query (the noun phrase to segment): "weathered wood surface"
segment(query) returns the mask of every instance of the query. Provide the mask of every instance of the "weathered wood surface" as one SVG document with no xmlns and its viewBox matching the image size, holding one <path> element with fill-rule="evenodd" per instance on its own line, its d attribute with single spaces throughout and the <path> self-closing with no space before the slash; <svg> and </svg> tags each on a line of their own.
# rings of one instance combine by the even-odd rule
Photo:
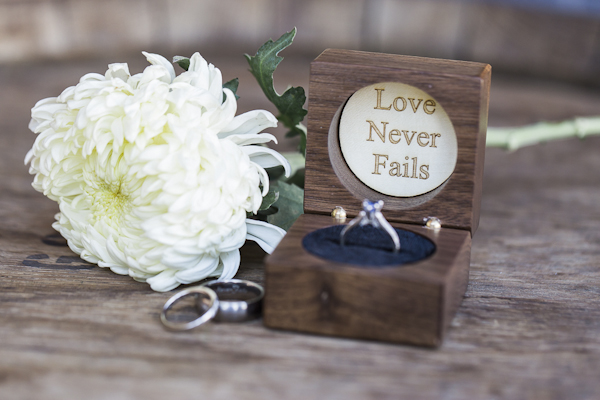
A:
<svg viewBox="0 0 600 400">
<path fill-rule="evenodd" d="M 275 331 L 264 328 L 260 321 L 239 325 L 213 324 L 189 333 L 167 332 L 158 321 L 159 309 L 171 294 L 154 293 L 146 285 L 81 262 L 53 236 L 51 225 L 56 206 L 31 189 L 23 158 L 34 137 L 26 129 L 29 109 L 37 99 L 55 94 L 87 71 L 103 72 L 106 62 L 39 66 L 0 67 L 0 337 L 0 399 L 46 399 L 219 398 L 262 399 L 600 399 L 600 207 L 600 138 L 567 141 L 527 148 L 511 153 L 492 149 L 487 152 L 480 226 L 473 241 L 469 287 L 443 345 L 437 350 Z M 600 112 L 600 94 L 574 87 L 493 78 L 490 117 L 494 124 L 526 123 L 541 118 L 554 119 Z M 262 252 L 254 245 L 243 250 L 243 265 L 238 277 L 263 282 Z M 243 86 L 250 79 L 240 58 L 236 60 L 238 67 L 224 71 L 226 79 L 239 72 Z M 241 99 L 246 109 L 262 104 L 251 87 Z M 306 72 L 306 86 L 308 60 L 297 69 Z"/>
</svg>

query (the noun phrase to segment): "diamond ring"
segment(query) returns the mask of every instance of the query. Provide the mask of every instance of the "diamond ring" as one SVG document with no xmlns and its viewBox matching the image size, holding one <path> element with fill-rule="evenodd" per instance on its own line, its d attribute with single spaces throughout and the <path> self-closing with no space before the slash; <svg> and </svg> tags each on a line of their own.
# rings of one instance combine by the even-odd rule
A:
<svg viewBox="0 0 600 400">
<path fill-rule="evenodd" d="M 390 237 L 394 244 L 394 248 L 393 252 L 395 253 L 399 252 L 401 247 L 398 235 L 394 228 L 388 223 L 381 212 L 384 202 L 381 200 L 375 202 L 365 199 L 362 204 L 363 210 L 359 213 L 357 217 L 350 221 L 342 230 L 340 236 L 340 243 L 344 247 L 346 234 L 353 228 L 357 226 L 361 226 L 370 225 L 377 229 L 383 229 Z"/>
</svg>

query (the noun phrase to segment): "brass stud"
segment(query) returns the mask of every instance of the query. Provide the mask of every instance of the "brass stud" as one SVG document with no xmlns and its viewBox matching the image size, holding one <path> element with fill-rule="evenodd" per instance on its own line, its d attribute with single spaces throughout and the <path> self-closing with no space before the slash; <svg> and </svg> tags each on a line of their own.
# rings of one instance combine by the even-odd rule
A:
<svg viewBox="0 0 600 400">
<path fill-rule="evenodd" d="M 442 225 L 440 220 L 438 218 L 434 217 L 427 217 L 423 219 L 425 227 L 432 229 L 437 230 L 441 229 Z"/>
<path fill-rule="evenodd" d="M 332 217 L 341 222 L 345 221 L 345 220 L 347 216 L 346 212 L 342 207 L 338 206 L 337 206 L 332 210 L 331 215 Z"/>
</svg>

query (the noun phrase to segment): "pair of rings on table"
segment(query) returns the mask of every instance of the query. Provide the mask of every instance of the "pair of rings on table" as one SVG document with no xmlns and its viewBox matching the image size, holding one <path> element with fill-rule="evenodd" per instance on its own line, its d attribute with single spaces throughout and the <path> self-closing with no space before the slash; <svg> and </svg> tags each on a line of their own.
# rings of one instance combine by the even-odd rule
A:
<svg viewBox="0 0 600 400">
<path fill-rule="evenodd" d="M 222 322 L 243 322 L 255 319 L 261 315 L 264 290 L 259 284 L 245 280 L 232 279 L 221 281 L 217 280 L 208 282 L 202 285 L 185 289 L 170 298 L 165 304 L 161 313 L 161 321 L 167 327 L 173 330 L 189 330 L 212 320 Z M 199 315 L 195 320 L 180 322 L 168 319 L 167 314 L 174 304 L 183 298 L 192 295 L 196 297 L 195 302 L 195 307 Z"/>
</svg>

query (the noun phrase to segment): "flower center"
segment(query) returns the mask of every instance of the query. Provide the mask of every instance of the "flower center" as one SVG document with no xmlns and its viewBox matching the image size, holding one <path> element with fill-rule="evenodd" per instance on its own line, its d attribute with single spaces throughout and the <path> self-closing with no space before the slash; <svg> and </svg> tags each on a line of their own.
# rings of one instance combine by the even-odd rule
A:
<svg viewBox="0 0 600 400">
<path fill-rule="evenodd" d="M 124 191 L 122 183 L 112 184 L 103 183 L 95 190 L 90 194 L 92 198 L 92 209 L 95 221 L 103 219 L 110 224 L 119 224 L 124 215 L 131 209 L 131 199 Z"/>
</svg>

